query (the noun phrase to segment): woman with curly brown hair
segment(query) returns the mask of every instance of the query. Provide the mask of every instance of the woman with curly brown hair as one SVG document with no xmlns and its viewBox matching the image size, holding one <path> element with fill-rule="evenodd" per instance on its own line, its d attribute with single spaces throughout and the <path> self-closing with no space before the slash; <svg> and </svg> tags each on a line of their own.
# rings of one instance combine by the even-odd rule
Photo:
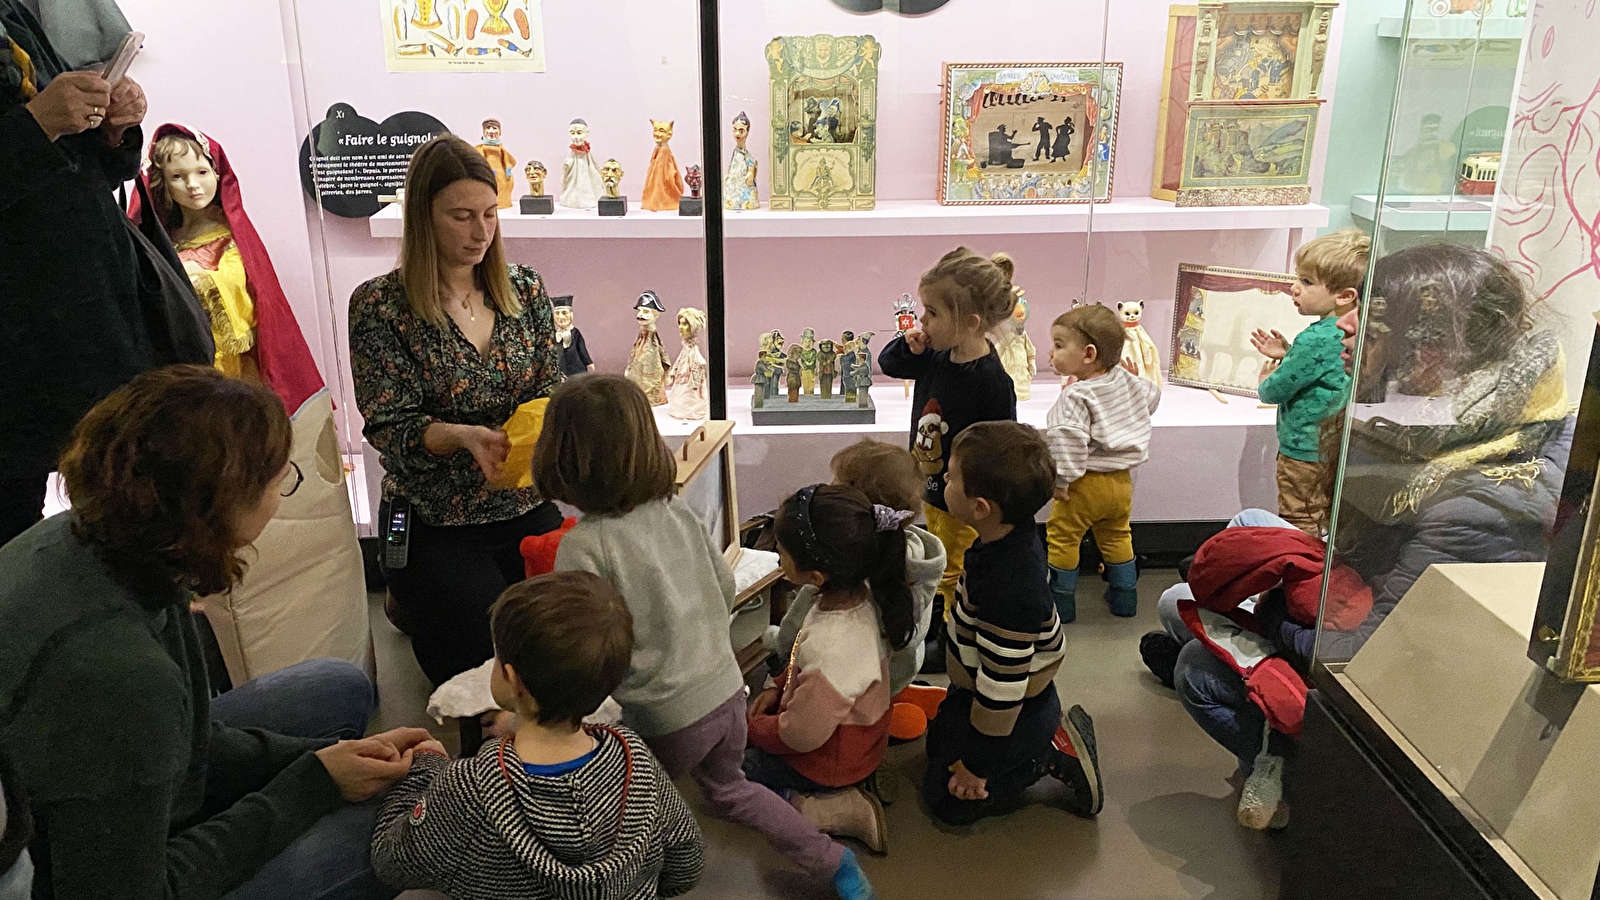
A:
<svg viewBox="0 0 1600 900">
<path fill-rule="evenodd" d="M 212 701 L 189 601 L 236 585 L 248 567 L 248 548 L 302 477 L 289 458 L 290 426 L 281 401 L 268 390 L 201 366 L 175 366 L 144 373 L 103 400 L 79 423 L 59 463 L 73 510 L 44 520 L 0 549 L 0 695 L 12 698 L 0 712 L 0 737 L 26 786 L 34 827 L 35 896 L 69 898 L 391 898 L 371 874 L 368 852 L 375 809 L 362 804 L 408 771 L 412 748 L 429 738 L 422 729 L 403 729 L 361 740 L 374 701 L 371 684 L 360 670 L 342 661 L 312 660 L 240 686 Z"/>
</svg>

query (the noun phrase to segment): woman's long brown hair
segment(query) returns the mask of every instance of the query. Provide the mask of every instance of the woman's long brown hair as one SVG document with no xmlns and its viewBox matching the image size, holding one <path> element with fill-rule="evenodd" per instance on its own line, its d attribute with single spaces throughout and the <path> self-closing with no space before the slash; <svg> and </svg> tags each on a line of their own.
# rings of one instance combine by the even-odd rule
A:
<svg viewBox="0 0 1600 900">
<path fill-rule="evenodd" d="M 434 199 L 451 184 L 465 179 L 477 182 L 499 192 L 492 168 L 473 147 L 454 135 L 444 134 L 423 145 L 413 154 L 407 174 L 403 210 L 402 248 L 399 261 L 400 278 L 414 314 L 437 327 L 445 329 L 447 322 L 439 278 L 438 253 L 432 217 Z M 509 279 L 501 234 L 498 226 L 482 261 L 475 268 L 475 275 L 489 302 L 500 314 L 519 315 L 522 307 Z"/>
</svg>

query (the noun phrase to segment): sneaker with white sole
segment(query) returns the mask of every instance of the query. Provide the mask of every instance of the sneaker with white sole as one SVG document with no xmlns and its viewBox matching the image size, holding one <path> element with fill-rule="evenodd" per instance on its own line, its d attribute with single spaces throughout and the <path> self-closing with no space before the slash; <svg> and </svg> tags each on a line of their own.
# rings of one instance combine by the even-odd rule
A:
<svg viewBox="0 0 1600 900">
<path fill-rule="evenodd" d="M 1074 800 L 1072 812 L 1087 817 L 1097 816 L 1103 807 L 1103 789 L 1092 717 L 1078 705 L 1074 705 L 1063 715 L 1061 724 L 1052 739 L 1053 747 L 1067 758 L 1058 760 L 1060 764 L 1050 772 L 1072 790 Z"/>
<path fill-rule="evenodd" d="M 1237 813 L 1240 824 L 1253 830 L 1267 830 L 1272 826 L 1282 804 L 1282 778 L 1284 762 L 1282 757 L 1263 753 L 1256 758 L 1252 772 L 1243 787 Z M 1282 824 L 1287 824 L 1287 816 L 1285 812 Z"/>
</svg>

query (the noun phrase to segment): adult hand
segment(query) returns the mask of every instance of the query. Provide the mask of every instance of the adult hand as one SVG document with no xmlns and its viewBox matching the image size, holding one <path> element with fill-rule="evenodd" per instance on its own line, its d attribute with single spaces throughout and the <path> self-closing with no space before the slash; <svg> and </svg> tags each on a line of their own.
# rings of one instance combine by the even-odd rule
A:
<svg viewBox="0 0 1600 900">
<path fill-rule="evenodd" d="M 1268 330 L 1256 329 L 1251 333 L 1251 342 L 1255 349 L 1270 359 L 1281 360 L 1285 357 L 1290 344 L 1289 340 L 1277 330 Z"/>
<path fill-rule="evenodd" d="M 342 741 L 318 751 L 316 755 L 339 788 L 342 797 L 350 803 L 362 802 L 376 795 L 409 773 L 413 751 L 398 752 L 388 743 L 371 739 L 353 741 Z"/>
<path fill-rule="evenodd" d="M 108 144 L 114 147 L 121 146 L 126 130 L 143 122 L 147 109 L 146 98 L 141 86 L 131 78 L 125 76 L 111 92 L 110 99 L 103 123 L 100 127 Z"/>
<path fill-rule="evenodd" d="M 462 438 L 462 444 L 472 455 L 477 465 L 489 481 L 499 481 L 501 466 L 508 457 L 511 446 L 509 437 L 503 430 L 486 428 L 479 426 L 466 426 Z"/>
<path fill-rule="evenodd" d="M 477 426 L 442 423 L 435 422 L 429 425 L 424 434 L 424 444 L 430 452 L 443 455 L 462 449 L 468 450 L 487 479 L 493 481 L 498 479 L 501 465 L 509 454 L 510 440 L 504 431 Z"/>
<path fill-rule="evenodd" d="M 371 736 L 368 740 L 379 741 L 392 747 L 397 755 L 402 754 L 431 740 L 432 736 L 426 729 L 413 727 L 398 728 L 379 734 Z"/>
<path fill-rule="evenodd" d="M 903 337 L 908 348 L 912 353 L 920 355 L 928 348 L 929 342 L 925 333 L 921 329 L 913 328 L 906 331 Z"/>
<path fill-rule="evenodd" d="M 948 768 L 952 775 L 947 786 L 949 793 L 958 799 L 967 801 L 986 800 L 989 796 L 986 786 L 986 779 L 974 775 L 966 769 L 963 762 L 959 760 Z"/>
<path fill-rule="evenodd" d="M 112 93 L 110 86 L 100 75 L 92 72 L 73 71 L 59 74 L 27 104 L 27 108 L 51 142 L 63 135 L 75 134 L 100 126 L 105 120 Z"/>
<path fill-rule="evenodd" d="M 448 751 L 440 741 L 430 739 L 417 745 L 413 750 L 413 756 L 422 753 L 432 753 L 450 759 Z"/>
</svg>

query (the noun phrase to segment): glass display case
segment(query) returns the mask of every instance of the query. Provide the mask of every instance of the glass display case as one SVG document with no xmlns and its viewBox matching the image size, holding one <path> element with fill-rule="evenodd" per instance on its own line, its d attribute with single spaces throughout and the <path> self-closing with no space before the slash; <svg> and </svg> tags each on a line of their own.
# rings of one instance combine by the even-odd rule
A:
<svg viewBox="0 0 1600 900">
<path fill-rule="evenodd" d="M 1362 313 L 1346 319 L 1354 398 L 1341 420 L 1323 426 L 1324 457 L 1338 459 L 1328 561 L 1311 677 L 1336 712 L 1411 797 L 1425 820 L 1464 853 L 1462 866 L 1490 896 L 1591 897 L 1600 865 L 1600 783 L 1590 763 L 1600 732 L 1600 688 L 1594 687 L 1595 534 L 1591 521 L 1598 425 L 1594 310 L 1600 306 L 1600 278 L 1596 278 L 1595 77 L 1594 43 L 1600 22 L 1564 4 L 1536 5 L 1527 17 L 1434 15 L 1427 4 L 1416 3 L 1386 28 L 1404 43 L 1380 186 L 1367 205 L 1376 235 Z M 1320 737 L 1296 765 L 1316 766 L 1335 757 Z"/>
</svg>

